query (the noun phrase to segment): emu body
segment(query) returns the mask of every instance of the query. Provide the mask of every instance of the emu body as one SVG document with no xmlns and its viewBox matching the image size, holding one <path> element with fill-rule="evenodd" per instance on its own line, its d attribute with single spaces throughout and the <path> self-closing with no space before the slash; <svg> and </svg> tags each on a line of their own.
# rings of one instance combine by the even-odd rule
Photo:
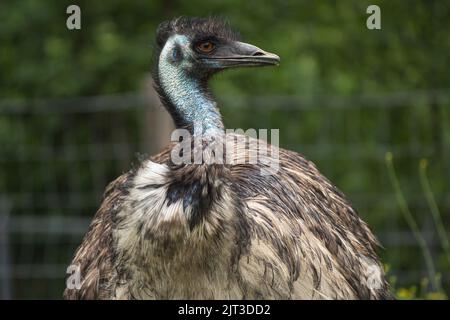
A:
<svg viewBox="0 0 450 320">
<path fill-rule="evenodd" d="M 121 176 L 107 187 L 102 204 L 72 262 L 80 268 L 82 282 L 81 289 L 66 289 L 64 296 L 69 299 L 376 299 L 391 298 L 380 262 L 375 252 L 377 245 L 376 239 L 345 198 L 310 162 L 297 153 L 278 148 L 279 166 L 275 174 L 261 174 L 262 170 L 269 169 L 266 151 L 276 147 L 240 135 L 230 135 L 226 138 L 234 152 L 226 154 L 232 161 L 223 165 L 206 161 L 214 155 L 205 150 L 206 159 L 200 164 L 174 164 L 171 158 L 172 145 L 161 153 L 141 162 L 140 166 Z M 256 47 L 237 41 L 227 26 L 214 20 L 182 18 L 163 24 L 158 31 L 158 61 L 155 79 L 161 99 L 179 128 L 186 128 L 195 136 L 194 126 L 201 125 L 202 146 L 224 142 L 224 129 L 218 108 L 207 88 L 207 81 L 211 75 L 225 68 L 277 64 L 280 58 Z M 258 162 L 252 164 L 239 161 L 247 157 L 254 142 L 257 146 Z M 248 143 L 238 143 L 246 138 Z"/>
</svg>

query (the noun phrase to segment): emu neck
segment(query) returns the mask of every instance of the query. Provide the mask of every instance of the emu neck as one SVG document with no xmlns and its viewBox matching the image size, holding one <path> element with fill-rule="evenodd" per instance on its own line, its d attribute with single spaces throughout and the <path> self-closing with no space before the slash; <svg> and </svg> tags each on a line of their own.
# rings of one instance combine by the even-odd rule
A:
<svg viewBox="0 0 450 320">
<path fill-rule="evenodd" d="M 170 108 L 176 124 L 177 128 L 186 128 L 190 130 L 191 134 L 198 135 L 198 134 L 215 136 L 223 133 L 224 129 L 220 114 L 215 101 L 211 97 L 205 85 L 196 75 L 190 74 L 178 65 L 172 63 L 166 59 L 160 58 L 159 65 L 159 77 L 160 85 L 171 105 L 167 107 Z"/>
</svg>

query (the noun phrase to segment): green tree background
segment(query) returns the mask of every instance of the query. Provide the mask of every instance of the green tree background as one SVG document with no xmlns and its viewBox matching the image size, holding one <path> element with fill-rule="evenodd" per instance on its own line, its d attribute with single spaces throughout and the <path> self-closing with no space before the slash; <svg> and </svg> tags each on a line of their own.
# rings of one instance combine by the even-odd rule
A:
<svg viewBox="0 0 450 320">
<path fill-rule="evenodd" d="M 44 139 L 56 150 L 63 147 L 68 130 L 77 143 L 114 133 L 114 116 L 93 121 L 95 128 L 85 126 L 83 113 L 74 115 L 68 124 L 55 115 L 36 116 L 25 107 L 21 117 L 12 116 L 17 108 L 38 100 L 63 101 L 77 97 L 120 94 L 140 91 L 143 81 L 151 69 L 154 32 L 160 22 L 180 15 L 197 16 L 219 15 L 227 20 L 243 35 L 243 39 L 279 55 L 283 60 L 279 68 L 238 70 L 218 75 L 212 87 L 221 104 L 226 126 L 232 128 L 280 128 L 281 146 L 299 151 L 314 162 L 353 202 L 362 216 L 378 235 L 391 230 L 410 233 L 410 228 L 401 212 L 385 163 L 385 152 L 392 151 L 399 183 L 421 232 L 431 234 L 430 242 L 438 239 L 418 171 L 419 160 L 428 158 L 427 177 L 447 234 L 450 221 L 450 97 L 450 33 L 450 3 L 446 1 L 405 0 L 373 1 L 360 0 L 326 1 L 279 0 L 268 3 L 254 0 L 244 1 L 109 0 L 104 2 L 97 1 L 3 0 L 0 5 L 0 157 L 2 164 L 0 175 L 0 191 L 11 203 L 13 215 L 26 214 L 15 206 L 24 199 L 12 195 L 28 190 L 36 203 L 36 192 L 67 192 L 68 170 L 74 170 L 57 153 L 50 153 L 45 163 L 23 162 L 17 161 L 36 151 Z M 379 251 L 389 270 L 393 287 L 400 298 L 444 298 L 449 285 L 450 258 L 439 242 L 431 249 L 438 280 L 430 279 L 427 272 L 403 279 L 395 279 L 399 273 L 426 268 L 421 249 L 411 244 L 385 247 Z M 89 190 L 102 187 L 92 185 L 92 177 L 101 169 L 107 182 L 120 174 L 114 161 L 97 162 L 93 165 L 80 160 L 76 168 L 76 190 Z M 30 282 L 35 289 L 29 296 L 58 297 L 64 285 L 58 278 L 49 290 L 42 280 L 16 282 L 14 296 L 27 298 L 26 287 Z M 134 152 L 145 151 L 132 141 L 140 140 L 136 112 L 129 111 L 121 115 L 126 120 L 130 158 L 124 160 L 123 168 L 130 164 Z M 69 32 L 66 27 L 66 7 L 71 4 L 80 5 L 82 14 L 82 30 Z M 381 6 L 382 30 L 366 29 L 366 9 L 371 3 Z M 42 206 L 32 208 L 35 215 L 69 215 L 73 212 Z M 92 217 L 101 196 L 93 192 L 86 210 L 79 214 Z M 54 190 L 48 190 L 48 167 L 55 171 Z M 70 247 L 68 254 L 61 259 L 64 264 L 74 250 Z M 35 248 L 36 256 L 49 249 Z M 19 248 L 12 243 L 13 257 Z M 77 153 L 89 152 L 79 147 Z"/>
</svg>

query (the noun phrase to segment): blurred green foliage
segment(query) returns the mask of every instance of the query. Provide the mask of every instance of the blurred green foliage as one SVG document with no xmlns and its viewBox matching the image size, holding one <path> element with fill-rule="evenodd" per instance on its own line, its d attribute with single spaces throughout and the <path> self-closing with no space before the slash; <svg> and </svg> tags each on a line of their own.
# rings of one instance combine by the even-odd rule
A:
<svg viewBox="0 0 450 320">
<path fill-rule="evenodd" d="M 213 84 L 214 91 L 222 105 L 225 123 L 229 128 L 280 128 L 281 146 L 299 151 L 315 162 L 322 171 L 347 194 L 377 234 L 385 230 L 409 230 L 399 211 L 384 163 L 384 152 L 392 151 L 396 160 L 396 170 L 407 201 L 411 202 L 417 224 L 435 232 L 430 223 L 430 212 L 420 184 L 417 168 L 420 158 L 429 158 L 428 177 L 447 232 L 450 224 L 449 184 L 450 178 L 450 120 L 449 101 L 440 99 L 435 92 L 450 92 L 450 5 L 447 1 L 405 0 L 371 1 L 367 0 L 319 1 L 283 0 L 264 2 L 254 0 L 242 1 L 109 0 L 104 1 L 3 0 L 0 5 L 0 99 L 27 100 L 37 98 L 66 98 L 140 91 L 144 78 L 152 68 L 152 51 L 155 29 L 160 22 L 180 15 L 199 16 L 215 15 L 224 17 L 243 35 L 243 39 L 282 57 L 281 67 L 274 69 L 237 70 L 217 76 Z M 79 142 L 93 138 L 83 125 L 83 115 L 78 116 L 69 128 L 59 123 L 57 117 L 46 117 L 26 128 L 0 116 L 0 140 L 4 154 L 17 152 L 15 145 L 26 140 L 30 154 L 43 136 L 49 137 L 57 145 L 64 144 L 62 133 L 70 128 Z M 369 94 L 383 96 L 399 92 L 406 94 L 426 93 L 412 104 L 375 109 L 361 101 L 353 108 L 322 109 L 335 97 L 348 98 Z M 424 262 L 417 248 L 386 248 L 380 252 L 385 262 L 398 271 L 424 268 Z M 37 174 L 30 180 L 19 180 L 10 173 L 15 171 L 14 164 L 9 164 L 1 174 L 0 186 L 4 191 L 41 188 L 46 182 L 45 170 Z M 426 279 L 409 281 L 410 287 L 395 289 L 399 298 L 443 298 L 446 294 L 430 287 Z M 302 98 L 291 108 L 227 108 L 232 104 L 243 105 L 257 97 L 284 97 L 291 96 Z M 82 30 L 70 32 L 66 27 L 66 7 L 71 4 L 80 5 L 82 14 Z M 373 31 L 366 29 L 366 7 L 374 3 L 381 7 L 382 30 Z M 439 272 L 449 275 L 450 265 L 440 248 L 433 248 L 433 255 Z M 85 188 L 94 169 L 79 169 L 78 188 Z M 67 169 L 57 157 L 48 161 L 63 177 Z M 95 129 L 99 136 L 108 132 L 109 121 L 105 121 L 104 126 Z M 305 100 L 315 108 L 299 110 Z M 120 173 L 105 170 L 109 180 Z M 132 126 L 136 118 L 131 114 L 127 120 Z M 354 145 L 366 156 L 359 157 Z M 64 190 L 64 179 L 56 184 Z"/>
<path fill-rule="evenodd" d="M 450 79 L 448 69 L 448 54 L 450 50 L 448 4 L 444 1 L 375 1 L 382 9 L 382 31 L 370 31 L 365 26 L 367 15 L 364 10 L 374 1 L 275 1 L 263 4 L 256 0 L 246 1 L 160 1 L 136 0 L 132 1 L 110 0 L 104 3 L 95 3 L 91 1 L 5 0 L 0 5 L 0 37 L 2 45 L 0 67 L 2 74 L 0 85 L 0 96 L 9 98 L 56 97 L 79 95 L 92 95 L 133 90 L 139 86 L 143 74 L 149 70 L 155 28 L 161 21 L 181 15 L 207 16 L 218 15 L 227 19 L 251 42 L 278 53 L 282 58 L 282 67 L 275 71 L 255 70 L 253 75 L 246 71 L 229 73 L 216 83 L 216 87 L 229 93 L 244 94 L 292 94 L 309 95 L 327 93 L 352 94 L 365 91 L 378 92 L 400 90 L 445 88 Z M 69 4 L 78 4 L 82 12 L 82 31 L 69 31 L 65 25 L 67 15 L 65 11 Z"/>
</svg>

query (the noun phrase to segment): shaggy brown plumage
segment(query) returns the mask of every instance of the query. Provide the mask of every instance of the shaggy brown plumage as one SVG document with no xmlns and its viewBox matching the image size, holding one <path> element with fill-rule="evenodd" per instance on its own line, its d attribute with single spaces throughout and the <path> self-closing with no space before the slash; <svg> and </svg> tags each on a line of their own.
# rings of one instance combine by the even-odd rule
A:
<svg viewBox="0 0 450 320">
<path fill-rule="evenodd" d="M 171 158 L 172 145 L 161 153 L 141 162 L 140 166 L 121 176 L 109 185 L 105 193 L 103 202 L 72 262 L 80 268 L 82 279 L 81 289 L 65 289 L 65 299 L 382 299 L 391 298 L 380 262 L 376 254 L 377 240 L 343 195 L 317 170 L 316 166 L 297 153 L 278 148 L 280 168 L 270 175 L 272 157 L 265 153 L 266 148 L 273 151 L 277 148 L 248 137 L 245 144 L 239 143 L 244 137 L 232 134 L 228 135 L 225 153 L 232 161 L 225 164 L 207 164 L 207 158 L 214 156 L 207 150 L 203 163 L 175 165 Z M 183 20 L 182 24 L 178 20 L 161 25 L 158 41 L 162 47 L 171 33 L 203 34 L 224 32 L 204 20 Z M 258 144 L 258 163 L 242 162 L 249 157 L 249 145 Z M 206 151 L 210 140 L 205 140 L 202 144 Z"/>
</svg>

